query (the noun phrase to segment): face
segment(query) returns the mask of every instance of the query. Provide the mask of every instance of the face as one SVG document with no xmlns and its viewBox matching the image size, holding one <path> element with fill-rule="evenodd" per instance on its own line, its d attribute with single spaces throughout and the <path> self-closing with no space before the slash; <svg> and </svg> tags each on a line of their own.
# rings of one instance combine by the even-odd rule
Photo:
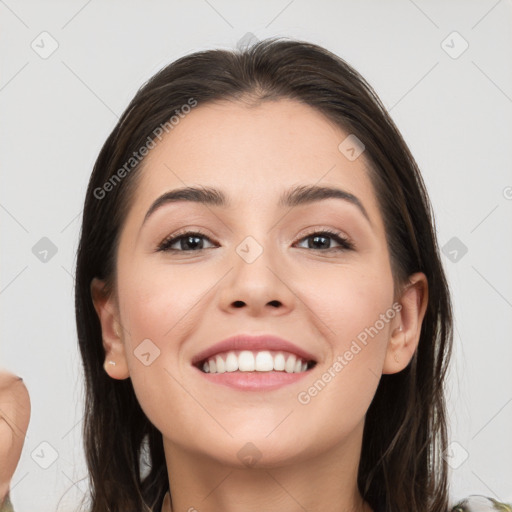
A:
<svg viewBox="0 0 512 512">
<path fill-rule="evenodd" d="M 106 369 L 114 379 L 131 377 L 138 400 L 149 419 L 163 433 L 165 445 L 234 465 L 243 464 L 245 455 L 260 457 L 260 464 L 274 465 L 315 456 L 347 441 L 353 433 L 360 430 L 382 374 L 402 370 L 415 349 L 414 344 L 402 349 L 400 364 L 389 362 L 389 348 L 404 311 L 394 300 L 393 279 L 382 218 L 368 173 L 364 154 L 351 160 L 337 148 L 348 135 L 310 107 L 287 99 L 248 108 L 244 103 L 222 102 L 195 107 L 145 159 L 141 180 L 122 229 L 117 259 L 117 298 L 109 298 L 101 320 L 107 357 L 117 364 Z M 308 369 L 295 374 L 284 371 L 205 373 L 195 363 L 200 354 L 220 341 L 237 334 L 252 336 L 275 335 L 295 346 L 269 350 L 275 365 L 282 365 L 279 351 L 287 363 L 292 354 L 308 353 Z M 163 202 L 152 207 L 162 195 L 184 187 L 216 188 L 225 198 L 225 205 L 185 200 Z M 344 196 L 282 203 L 280 199 L 298 187 L 326 187 L 343 191 Z M 258 356 L 261 348 L 251 352 L 260 361 L 268 361 L 268 355 Z M 223 348 L 219 355 L 226 365 L 227 353 Z M 235 356 L 248 347 L 240 345 Z"/>
</svg>

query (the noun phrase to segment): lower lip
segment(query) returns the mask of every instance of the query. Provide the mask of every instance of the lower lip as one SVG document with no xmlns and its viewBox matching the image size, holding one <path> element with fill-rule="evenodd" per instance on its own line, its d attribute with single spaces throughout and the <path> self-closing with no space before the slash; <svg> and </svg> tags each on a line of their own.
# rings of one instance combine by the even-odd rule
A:
<svg viewBox="0 0 512 512">
<path fill-rule="evenodd" d="M 213 374 L 203 372 L 196 368 L 201 375 L 210 382 L 227 386 L 238 390 L 249 391 L 267 391 L 280 388 L 287 385 L 297 382 L 301 379 L 310 374 L 310 370 L 298 373 L 291 373 L 274 371 L 266 372 L 242 372 L 238 371 L 234 372 L 217 373 Z"/>
</svg>

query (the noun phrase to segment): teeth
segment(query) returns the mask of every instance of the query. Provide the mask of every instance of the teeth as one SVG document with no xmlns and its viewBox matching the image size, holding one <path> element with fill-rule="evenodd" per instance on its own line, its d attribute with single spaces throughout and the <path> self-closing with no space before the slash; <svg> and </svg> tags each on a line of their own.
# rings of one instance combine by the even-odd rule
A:
<svg viewBox="0 0 512 512">
<path fill-rule="evenodd" d="M 239 365 L 239 370 L 243 372 L 254 371 L 255 369 L 255 361 L 253 353 L 249 351 L 243 351 L 238 355 Z"/>
<path fill-rule="evenodd" d="M 285 366 L 285 371 L 288 373 L 293 373 L 295 369 L 296 358 L 294 355 L 290 355 L 286 361 Z"/>
<path fill-rule="evenodd" d="M 267 350 L 262 352 L 258 352 L 256 356 L 255 367 L 255 371 L 272 371 L 274 368 L 274 360 L 271 354 Z"/>
<path fill-rule="evenodd" d="M 217 373 L 223 373 L 227 370 L 225 370 L 225 365 L 224 360 L 219 356 L 221 355 L 217 355 L 216 358 L 216 369 Z"/>
<path fill-rule="evenodd" d="M 285 358 L 283 354 L 282 353 L 278 353 L 274 358 L 274 370 L 279 371 L 283 371 L 285 368 Z"/>
<path fill-rule="evenodd" d="M 225 367 L 227 372 L 233 372 L 238 370 L 239 366 L 238 358 L 237 357 L 233 352 L 229 352 L 226 359 L 226 363 Z"/>
<path fill-rule="evenodd" d="M 308 363 L 292 354 L 286 354 L 281 352 L 261 351 L 253 352 L 246 350 L 238 352 L 232 351 L 225 354 L 215 356 L 204 362 L 202 368 L 205 373 L 220 373 L 240 371 L 245 372 L 260 371 L 258 372 L 279 371 L 284 371 L 288 373 L 298 373 L 306 371 L 308 367 Z"/>
</svg>

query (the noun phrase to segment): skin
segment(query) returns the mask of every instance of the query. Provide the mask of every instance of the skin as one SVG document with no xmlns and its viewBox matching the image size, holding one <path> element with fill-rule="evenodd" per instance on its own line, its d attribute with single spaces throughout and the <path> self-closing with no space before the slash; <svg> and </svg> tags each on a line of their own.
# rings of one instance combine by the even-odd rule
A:
<svg viewBox="0 0 512 512">
<path fill-rule="evenodd" d="M 347 135 L 313 108 L 291 100 L 281 100 L 248 107 L 244 102 L 222 102 L 198 106 L 147 156 L 141 181 L 122 230 L 117 261 L 116 294 L 104 295 L 98 278 L 91 283 L 94 304 L 102 325 L 106 372 L 115 380 L 131 377 L 138 400 L 151 422 L 162 432 L 172 500 L 172 511 L 228 512 L 239 511 L 372 511 L 360 496 L 356 482 L 365 416 L 382 374 L 399 372 L 406 367 L 416 349 L 427 302 L 427 281 L 423 273 L 413 274 L 403 292 L 396 298 L 382 217 L 366 168 L 365 154 L 350 162 L 337 148 Z M 268 392 L 245 392 L 210 383 L 190 365 L 194 354 L 235 333 L 276 334 L 314 353 L 317 365 L 302 381 Z M 352 341 L 392 306 L 396 299 L 402 308 L 307 405 L 299 403 L 297 395 L 312 385 L 351 345 Z M 355 205 L 339 199 L 328 199 L 290 209 L 278 206 L 279 194 L 295 185 L 335 186 L 356 195 L 368 213 L 369 222 Z M 185 202 L 163 205 L 142 225 L 148 208 L 162 193 L 187 185 L 219 187 L 232 201 L 229 208 Z M 158 243 L 182 228 L 205 232 L 202 251 L 157 252 Z M 328 227 L 355 242 L 355 250 L 340 250 L 336 240 L 327 238 L 330 249 L 311 248 L 306 237 Z M 246 236 L 252 236 L 264 250 L 254 262 L 248 264 L 235 250 Z M 138 344 L 149 337 L 161 354 L 147 367 L 133 355 Z M 252 467 L 245 464 L 236 454 L 250 441 L 261 457 Z"/>
<path fill-rule="evenodd" d="M 20 378 L 6 370 L 0 369 L 0 487 L 0 505 L 3 503 L 9 492 L 10 483 L 20 458 L 30 418 L 30 399 L 26 386 Z"/>
</svg>

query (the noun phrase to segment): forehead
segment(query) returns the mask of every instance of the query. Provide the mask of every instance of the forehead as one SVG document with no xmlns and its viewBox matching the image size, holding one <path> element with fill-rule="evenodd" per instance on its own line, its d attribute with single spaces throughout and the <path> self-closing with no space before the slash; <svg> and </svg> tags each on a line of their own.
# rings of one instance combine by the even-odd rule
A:
<svg viewBox="0 0 512 512">
<path fill-rule="evenodd" d="M 206 185 L 224 190 L 234 204 L 263 207 L 276 202 L 283 191 L 295 185 L 310 184 L 340 187 L 362 199 L 371 216 L 379 216 L 376 200 L 369 177 L 364 153 L 351 162 L 339 148 L 349 134 L 312 107 L 294 100 L 282 99 L 275 101 L 266 101 L 255 106 L 239 101 L 223 101 L 195 106 L 145 158 L 130 215 L 143 218 L 148 207 L 158 196 L 171 189 L 194 185 Z"/>
</svg>

